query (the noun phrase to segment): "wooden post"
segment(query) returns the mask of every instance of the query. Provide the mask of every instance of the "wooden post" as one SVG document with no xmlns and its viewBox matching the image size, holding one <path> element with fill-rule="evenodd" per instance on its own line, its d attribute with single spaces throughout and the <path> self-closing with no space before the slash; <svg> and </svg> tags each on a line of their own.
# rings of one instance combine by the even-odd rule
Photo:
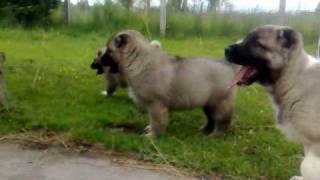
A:
<svg viewBox="0 0 320 180">
<path fill-rule="evenodd" d="M 188 6 L 188 0 L 183 0 L 182 7 L 182 11 L 186 11 Z"/>
<path fill-rule="evenodd" d="M 132 11 L 133 5 L 133 0 L 127 0 L 127 7 L 128 11 Z"/>
<path fill-rule="evenodd" d="M 284 24 L 285 23 L 284 19 L 285 19 L 286 3 L 286 0 L 280 0 L 279 3 L 279 10 L 280 20 L 280 24 Z"/>
<path fill-rule="evenodd" d="M 320 59 L 320 34 L 319 36 L 317 50 L 317 57 L 319 61 Z"/>
<path fill-rule="evenodd" d="M 146 2 L 146 10 L 149 11 L 151 5 L 150 4 L 150 0 L 146 0 L 145 4 Z"/>
<path fill-rule="evenodd" d="M 66 25 L 69 25 L 70 21 L 70 0 L 64 0 L 64 21 Z"/>
<path fill-rule="evenodd" d="M 165 36 L 166 32 L 166 0 L 161 0 L 160 3 L 160 34 L 163 36 Z"/>
</svg>

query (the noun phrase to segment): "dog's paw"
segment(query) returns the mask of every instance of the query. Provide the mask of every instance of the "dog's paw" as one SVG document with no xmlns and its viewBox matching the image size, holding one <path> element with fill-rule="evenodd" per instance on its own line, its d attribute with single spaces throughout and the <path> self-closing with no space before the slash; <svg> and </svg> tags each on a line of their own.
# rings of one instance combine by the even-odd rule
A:
<svg viewBox="0 0 320 180">
<path fill-rule="evenodd" d="M 150 131 L 151 132 L 146 133 L 144 136 L 148 138 L 156 138 L 157 136 L 154 132 Z"/>
<path fill-rule="evenodd" d="M 212 131 L 209 135 L 209 137 L 220 137 L 224 136 L 225 132 L 223 131 L 216 130 Z"/>
<path fill-rule="evenodd" d="M 151 125 L 147 125 L 144 129 L 144 131 L 148 133 L 149 132 L 151 131 Z"/>
<path fill-rule="evenodd" d="M 303 180 L 303 177 L 299 176 L 294 176 L 289 179 L 291 180 Z"/>
<path fill-rule="evenodd" d="M 108 92 L 105 90 L 103 91 L 101 91 L 101 95 L 106 96 L 108 96 Z"/>
<path fill-rule="evenodd" d="M 145 132 L 144 136 L 149 138 L 153 138 L 157 137 L 157 135 L 152 129 L 151 125 L 147 125 L 149 126 L 146 126 L 144 130 Z"/>
</svg>

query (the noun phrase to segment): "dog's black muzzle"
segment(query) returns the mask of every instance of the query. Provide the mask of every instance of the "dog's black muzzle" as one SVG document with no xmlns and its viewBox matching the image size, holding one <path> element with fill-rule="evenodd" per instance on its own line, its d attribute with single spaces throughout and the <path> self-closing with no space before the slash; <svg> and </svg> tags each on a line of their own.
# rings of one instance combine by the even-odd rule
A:
<svg viewBox="0 0 320 180">
<path fill-rule="evenodd" d="M 99 75 L 104 73 L 104 70 L 102 65 L 94 62 L 92 63 L 91 64 L 91 69 L 96 69 L 97 71 L 95 72 Z"/>
</svg>

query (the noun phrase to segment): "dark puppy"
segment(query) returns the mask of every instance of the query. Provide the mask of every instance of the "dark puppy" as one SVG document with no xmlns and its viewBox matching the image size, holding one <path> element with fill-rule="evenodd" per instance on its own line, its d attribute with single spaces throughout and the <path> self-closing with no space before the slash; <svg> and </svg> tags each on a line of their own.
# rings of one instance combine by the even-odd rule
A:
<svg viewBox="0 0 320 180">
<path fill-rule="evenodd" d="M 108 53 L 106 53 L 106 49 L 104 48 L 99 50 L 98 50 L 94 59 L 91 65 L 91 69 L 95 69 L 97 74 L 98 75 L 103 74 L 105 75 L 106 83 L 106 90 L 102 91 L 101 94 L 107 96 L 111 96 L 119 86 L 124 88 L 127 87 L 127 83 L 124 76 L 119 70 L 118 64 L 114 62 L 110 61 L 105 61 L 107 62 L 104 66 L 101 62 L 106 60 L 104 59 L 108 59 Z"/>
</svg>

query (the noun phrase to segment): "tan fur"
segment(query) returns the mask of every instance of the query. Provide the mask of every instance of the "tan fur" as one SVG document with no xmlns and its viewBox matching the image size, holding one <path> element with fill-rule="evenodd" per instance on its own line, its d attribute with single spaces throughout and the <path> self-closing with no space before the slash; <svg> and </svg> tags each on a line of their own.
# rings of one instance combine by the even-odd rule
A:
<svg viewBox="0 0 320 180">
<path fill-rule="evenodd" d="M 173 57 L 164 52 L 160 49 L 155 49 L 151 47 L 149 42 L 137 31 L 128 30 L 116 34 L 109 39 L 107 46 L 113 59 L 120 64 L 120 68 L 122 69 L 126 76 L 130 87 L 141 105 L 147 109 L 150 116 L 150 130 L 148 135 L 155 136 L 165 132 L 168 120 L 168 112 L 172 110 L 182 110 L 191 109 L 199 107 L 203 108 L 208 120 L 207 124 L 204 126 L 204 130 L 212 135 L 222 134 L 228 127 L 231 122 L 231 118 L 233 109 L 233 90 L 228 91 L 227 86 L 232 77 L 234 72 L 231 66 L 225 62 L 212 60 L 204 58 L 189 58 Z M 126 43 L 121 47 L 121 42 Z"/>
<path fill-rule="evenodd" d="M 288 27 L 267 25 L 257 28 L 248 35 L 243 42 L 240 42 L 238 47 L 243 47 L 250 46 L 252 53 L 248 52 L 247 56 L 253 56 L 251 66 L 259 61 L 268 61 L 264 64 L 271 70 L 263 76 L 269 76 L 272 80 L 265 84 L 263 83 L 267 88 L 273 101 L 276 114 L 277 122 L 278 126 L 282 132 L 286 134 L 291 139 L 304 145 L 306 158 L 301 165 L 301 169 L 302 177 L 293 177 L 292 179 L 316 180 L 320 179 L 320 115 L 319 111 L 320 99 L 319 91 L 320 93 L 320 64 L 304 51 L 303 46 L 303 40 L 301 34 Z M 258 47 L 259 42 L 264 48 Z M 242 59 L 238 59 L 240 64 Z M 252 38 L 255 35 L 256 39 Z"/>
<path fill-rule="evenodd" d="M 109 71 L 110 67 L 108 67 L 104 66 L 103 69 L 104 69 L 105 81 L 105 90 L 100 93 L 103 95 L 112 95 L 116 90 L 119 86 L 123 88 L 125 88 L 127 87 L 127 83 L 126 78 L 125 78 L 123 73 L 119 72 L 120 73 L 112 73 Z M 107 48 L 103 48 L 99 50 L 94 59 L 94 63 L 102 64 L 101 62 L 101 58 L 104 53 L 105 53 L 106 49 Z M 161 44 L 159 41 L 155 40 L 154 40 L 150 42 L 150 45 L 155 49 L 161 49 Z M 129 89 L 129 94 L 130 98 L 135 99 L 135 98 L 131 91 Z"/>
</svg>

